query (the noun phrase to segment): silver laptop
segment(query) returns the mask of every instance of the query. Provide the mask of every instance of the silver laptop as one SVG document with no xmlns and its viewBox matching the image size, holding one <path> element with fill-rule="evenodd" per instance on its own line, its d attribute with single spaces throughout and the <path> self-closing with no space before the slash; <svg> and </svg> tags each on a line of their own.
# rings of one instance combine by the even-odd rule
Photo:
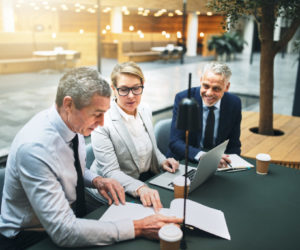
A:
<svg viewBox="0 0 300 250">
<path fill-rule="evenodd" d="M 189 192 L 191 192 L 207 180 L 211 176 L 216 172 L 219 163 L 228 143 L 228 139 L 226 141 L 212 149 L 203 155 L 201 157 L 197 167 L 192 167 L 188 166 L 188 171 L 187 175 L 191 182 L 191 186 L 190 187 Z M 176 173 L 172 173 L 166 172 L 156 177 L 149 181 L 149 183 L 155 185 L 171 190 L 173 190 L 173 179 L 180 175 L 184 176 L 185 169 L 185 165 L 180 165 L 178 170 Z"/>
</svg>

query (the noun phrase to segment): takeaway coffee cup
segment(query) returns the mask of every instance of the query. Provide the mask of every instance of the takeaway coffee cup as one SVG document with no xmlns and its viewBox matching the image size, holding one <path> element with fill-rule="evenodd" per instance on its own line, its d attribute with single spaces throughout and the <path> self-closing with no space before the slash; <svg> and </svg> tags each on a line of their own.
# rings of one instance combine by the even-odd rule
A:
<svg viewBox="0 0 300 250">
<path fill-rule="evenodd" d="M 178 250 L 180 247 L 180 241 L 182 237 L 183 233 L 182 233 L 181 229 L 174 224 L 171 223 L 164 226 L 160 229 L 158 233 L 160 240 L 160 249 L 163 250 Z"/>
<path fill-rule="evenodd" d="M 184 198 L 184 190 L 185 180 L 184 176 L 180 176 L 176 177 L 173 181 L 174 189 L 174 196 L 175 200 L 177 198 Z M 187 194 L 189 191 L 190 181 L 188 177 L 187 180 Z"/>
<path fill-rule="evenodd" d="M 268 173 L 268 169 L 271 158 L 269 154 L 265 154 L 261 153 L 257 155 L 256 156 L 256 172 L 257 174 L 266 175 Z"/>
</svg>

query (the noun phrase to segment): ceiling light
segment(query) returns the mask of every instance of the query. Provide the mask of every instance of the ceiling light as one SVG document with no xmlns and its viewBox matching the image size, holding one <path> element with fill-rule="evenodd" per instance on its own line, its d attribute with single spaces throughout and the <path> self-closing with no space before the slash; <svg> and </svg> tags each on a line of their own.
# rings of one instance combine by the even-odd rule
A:
<svg viewBox="0 0 300 250">
<path fill-rule="evenodd" d="M 207 16 L 212 16 L 214 14 L 211 12 L 207 12 Z"/>
<path fill-rule="evenodd" d="M 199 36 L 202 37 L 204 37 L 204 33 L 202 32 L 200 32 Z"/>
</svg>

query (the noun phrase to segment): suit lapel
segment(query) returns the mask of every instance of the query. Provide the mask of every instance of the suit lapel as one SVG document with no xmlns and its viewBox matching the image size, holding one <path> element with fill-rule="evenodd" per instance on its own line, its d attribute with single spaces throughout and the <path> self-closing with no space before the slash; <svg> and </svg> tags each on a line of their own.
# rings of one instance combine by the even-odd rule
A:
<svg viewBox="0 0 300 250">
<path fill-rule="evenodd" d="M 200 147 L 200 142 L 202 138 L 202 134 L 203 120 L 203 104 L 202 99 L 200 95 L 200 87 L 196 87 L 192 97 L 194 97 L 199 105 L 199 109 L 200 125 L 200 130 L 196 133 L 197 137 L 196 140 L 197 140 L 196 142 L 198 147 Z"/>
<path fill-rule="evenodd" d="M 226 124 L 226 117 L 227 119 L 226 112 L 226 106 L 227 108 L 226 101 L 226 93 L 225 93 L 221 100 L 220 109 L 219 124 L 218 128 L 218 132 L 216 140 L 216 144 L 219 144 L 222 139 L 222 132 L 227 125 Z"/>
<path fill-rule="evenodd" d="M 155 141 L 154 134 L 152 130 L 152 122 L 149 118 L 149 117 L 146 113 L 144 109 L 142 108 L 143 109 L 139 110 L 139 114 L 146 128 L 148 134 L 150 138 L 151 142 L 153 146 L 154 149 Z"/>
<path fill-rule="evenodd" d="M 112 123 L 123 142 L 126 146 L 131 155 L 131 156 L 135 163 L 137 168 L 138 168 L 139 163 L 138 156 L 134 143 L 131 137 L 129 132 L 124 123 L 115 102 L 113 101 L 111 108 L 112 109 L 110 113 L 111 115 Z"/>
</svg>

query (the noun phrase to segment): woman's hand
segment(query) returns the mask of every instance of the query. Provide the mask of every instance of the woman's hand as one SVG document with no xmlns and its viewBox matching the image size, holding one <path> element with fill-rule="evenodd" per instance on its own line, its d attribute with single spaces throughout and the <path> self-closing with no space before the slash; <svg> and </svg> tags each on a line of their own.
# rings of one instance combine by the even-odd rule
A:
<svg viewBox="0 0 300 250">
<path fill-rule="evenodd" d="M 167 158 L 162 164 L 162 166 L 163 170 L 173 173 L 175 173 L 178 168 L 179 168 L 179 164 L 178 161 L 177 161 L 173 158 Z"/>
<path fill-rule="evenodd" d="M 155 212 L 158 212 L 162 207 L 158 191 L 154 189 L 152 189 L 147 186 L 142 186 L 137 190 L 137 194 L 141 197 L 140 198 L 141 201 L 144 206 L 153 206 Z"/>
</svg>

